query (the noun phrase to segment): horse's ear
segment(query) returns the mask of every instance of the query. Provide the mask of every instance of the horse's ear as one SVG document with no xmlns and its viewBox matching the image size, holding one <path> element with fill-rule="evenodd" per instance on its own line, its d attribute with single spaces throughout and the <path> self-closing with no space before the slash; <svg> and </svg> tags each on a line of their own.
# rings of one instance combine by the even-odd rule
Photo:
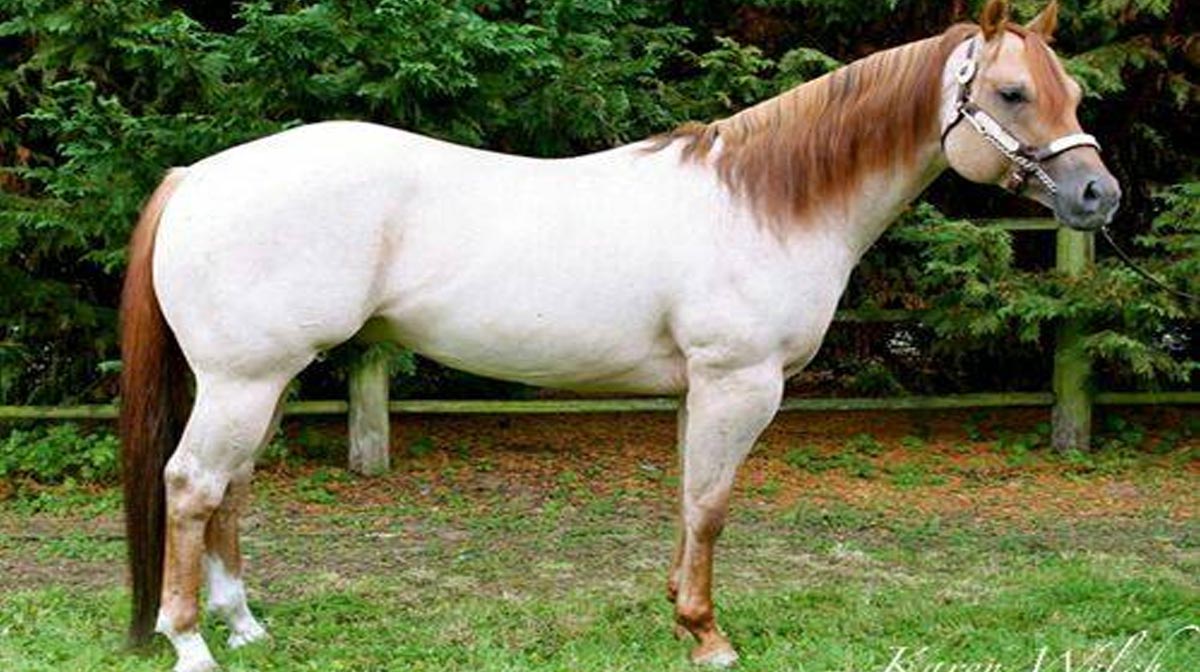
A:
<svg viewBox="0 0 1200 672">
<path fill-rule="evenodd" d="M 1057 0 L 1052 0 L 1036 17 L 1026 24 L 1026 28 L 1041 35 L 1045 41 L 1050 42 L 1056 29 L 1058 21 L 1058 4 Z"/>
<path fill-rule="evenodd" d="M 984 40 L 989 41 L 998 34 L 1002 32 L 1008 19 L 1008 5 L 1006 0 L 989 0 L 982 11 L 979 22 Z"/>
</svg>

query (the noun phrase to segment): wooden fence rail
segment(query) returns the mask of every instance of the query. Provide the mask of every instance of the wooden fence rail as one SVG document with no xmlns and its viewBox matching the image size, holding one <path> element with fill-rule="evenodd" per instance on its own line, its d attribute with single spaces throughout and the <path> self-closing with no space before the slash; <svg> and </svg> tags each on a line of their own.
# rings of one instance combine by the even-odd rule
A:
<svg viewBox="0 0 1200 672">
<path fill-rule="evenodd" d="M 1093 405 L 1200 404 L 1200 392 L 1089 392 L 1090 363 L 1081 345 L 1082 326 L 1069 320 L 1060 325 L 1056 335 L 1051 392 L 991 393 L 877 398 L 791 398 L 783 400 L 783 411 L 915 410 L 1002 407 L 1051 407 L 1052 443 L 1058 449 L 1088 449 Z M 371 350 L 350 369 L 348 401 L 302 401 L 286 404 L 285 413 L 292 415 L 348 415 L 351 469 L 361 473 L 379 473 L 389 469 L 389 414 L 393 413 L 480 414 L 652 412 L 676 410 L 680 401 L 672 398 L 532 400 L 388 400 L 388 376 L 386 362 L 379 353 Z M 1056 231 L 1056 269 L 1067 274 L 1083 273 L 1094 261 L 1094 235 L 1060 228 L 1053 219 L 1004 219 L 979 222 L 1013 231 Z M 37 419 L 52 420 L 105 420 L 117 417 L 116 405 L 85 405 L 77 406 L 0 406 L 0 421 Z M 918 312 L 899 310 L 838 312 L 837 320 L 847 322 L 889 322 L 919 319 Z"/>
<path fill-rule="evenodd" d="M 401 400 L 387 402 L 387 412 L 401 414 L 569 414 L 653 412 L 674 412 L 678 407 L 679 399 L 664 397 L 642 397 L 638 398 L 502 400 Z M 1009 407 L 1053 407 L 1056 398 L 1049 392 L 1015 392 L 1011 393 L 982 393 L 936 396 L 815 398 L 788 398 L 783 401 L 780 411 L 791 412 L 903 410 L 932 410 Z M 0 422 L 30 420 L 114 420 L 119 412 L 116 404 L 67 406 L 0 406 Z M 1094 395 L 1092 403 L 1099 406 L 1176 405 L 1200 405 L 1200 391 L 1174 391 L 1170 392 L 1102 392 Z M 345 400 L 294 401 L 285 405 L 284 414 L 288 416 L 348 416 L 352 404 Z"/>
</svg>

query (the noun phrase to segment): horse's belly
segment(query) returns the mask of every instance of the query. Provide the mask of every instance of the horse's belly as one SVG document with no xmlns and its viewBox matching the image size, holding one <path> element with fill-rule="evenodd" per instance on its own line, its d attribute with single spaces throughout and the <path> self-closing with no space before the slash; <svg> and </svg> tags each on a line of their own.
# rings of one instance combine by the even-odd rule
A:
<svg viewBox="0 0 1200 672">
<path fill-rule="evenodd" d="M 369 335 L 388 338 L 442 364 L 480 375 L 541 386 L 576 390 L 660 394 L 679 392 L 686 387 L 685 367 L 682 354 L 652 313 L 618 315 L 612 304 L 596 304 L 589 309 L 556 307 L 529 302 L 519 305 L 493 299 L 485 302 L 453 301 L 444 305 L 434 297 L 422 297 L 410 303 L 385 310 Z"/>
<path fill-rule="evenodd" d="M 596 362 L 566 349 L 551 354 L 563 357 L 529 357 L 524 352 L 518 357 L 495 358 L 492 351 L 483 356 L 477 351 L 452 352 L 441 343 L 434 343 L 427 347 L 420 343 L 413 349 L 426 357 L 450 367 L 479 375 L 537 386 L 585 392 L 604 392 L 638 394 L 677 394 L 687 389 L 683 359 L 677 356 L 657 356 L 633 360 Z"/>
</svg>

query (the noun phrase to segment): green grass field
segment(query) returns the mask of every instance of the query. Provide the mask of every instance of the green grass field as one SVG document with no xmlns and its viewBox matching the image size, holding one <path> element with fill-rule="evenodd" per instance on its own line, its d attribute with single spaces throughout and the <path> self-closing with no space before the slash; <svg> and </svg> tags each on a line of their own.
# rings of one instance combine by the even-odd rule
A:
<svg viewBox="0 0 1200 672">
<path fill-rule="evenodd" d="M 787 430 L 768 436 L 745 470 L 717 565 L 718 611 L 748 670 L 875 671 L 1194 672 L 1200 663 L 1200 615 L 1200 540 L 1196 448 L 1187 444 L 1144 456 L 1059 457 L 1007 447 L 993 437 L 908 436 L 903 429 L 851 441 L 849 460 L 809 435 L 801 447 Z M 674 472 L 669 451 L 642 447 L 647 436 L 596 437 L 573 425 L 567 443 L 583 439 L 600 447 L 566 456 L 551 439 L 453 442 L 442 427 L 416 429 L 420 437 L 400 436 L 402 458 L 388 478 L 357 480 L 330 464 L 285 459 L 264 471 L 246 533 L 251 600 L 274 639 L 236 652 L 225 648 L 223 626 L 207 620 L 203 628 L 218 660 L 228 670 L 686 670 L 688 645 L 672 638 L 671 608 L 662 597 L 672 534 Z M 0 670 L 166 670 L 172 661 L 164 641 L 140 657 L 122 649 L 126 612 L 116 495 L 112 489 L 62 488 L 9 497 L 0 513 Z"/>
</svg>

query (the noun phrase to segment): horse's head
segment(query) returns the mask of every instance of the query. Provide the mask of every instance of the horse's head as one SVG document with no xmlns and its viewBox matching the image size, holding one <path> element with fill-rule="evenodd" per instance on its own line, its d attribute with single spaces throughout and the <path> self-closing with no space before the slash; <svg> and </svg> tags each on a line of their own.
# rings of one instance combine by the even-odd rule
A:
<svg viewBox="0 0 1200 672">
<path fill-rule="evenodd" d="M 945 95 L 942 119 L 942 145 L 948 162 L 957 173 L 975 182 L 998 184 L 1050 207 L 1061 222 L 1074 229 L 1093 230 L 1110 222 L 1120 202 L 1119 184 L 1103 164 L 1095 138 L 1082 132 L 1075 112 L 1081 97 L 1081 88 L 1066 73 L 1048 45 L 1057 22 L 1057 3 L 1052 1 L 1032 22 L 1022 27 L 1008 23 L 1006 1 L 990 0 L 982 12 L 979 32 L 953 52 L 947 64 Z"/>
</svg>

